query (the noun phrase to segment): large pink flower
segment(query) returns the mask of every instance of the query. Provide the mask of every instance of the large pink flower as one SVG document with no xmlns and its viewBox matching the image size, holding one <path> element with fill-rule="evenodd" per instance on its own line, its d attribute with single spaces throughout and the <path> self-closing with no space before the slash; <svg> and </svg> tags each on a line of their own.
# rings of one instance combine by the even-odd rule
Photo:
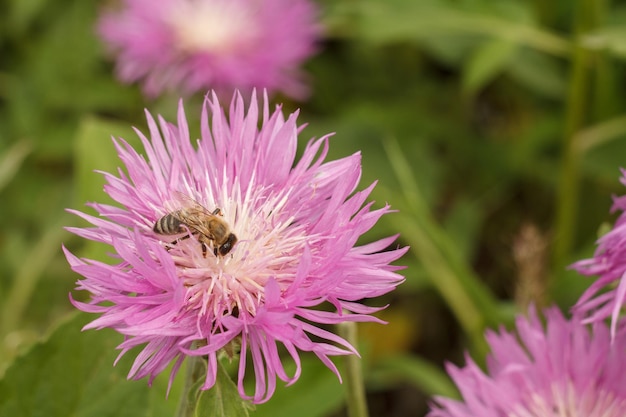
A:
<svg viewBox="0 0 626 417">
<path fill-rule="evenodd" d="M 265 88 L 271 91 L 279 90 L 296 98 L 302 98 L 307 92 L 299 67 L 315 50 L 315 44 L 321 32 L 316 7 L 308 0 L 123 0 L 118 9 L 104 13 L 99 22 L 99 33 L 111 51 L 117 55 L 117 72 L 120 79 L 128 83 L 142 81 L 145 93 L 153 97 L 166 90 L 189 93 L 214 89 L 230 95 L 235 88 L 248 92 L 255 88 Z"/>
<path fill-rule="evenodd" d="M 145 345 L 130 372 L 130 378 L 154 377 L 172 361 L 176 362 L 170 382 L 186 355 L 208 355 L 208 370 L 204 390 L 213 386 L 216 376 L 217 352 L 240 339 L 242 349 L 238 379 L 240 394 L 258 403 L 267 400 L 275 390 L 276 378 L 293 383 L 300 375 L 299 351 L 312 351 L 337 374 L 329 356 L 357 353 L 347 341 L 316 325 L 355 321 L 377 321 L 370 314 L 379 309 L 360 305 L 359 300 L 388 293 L 403 280 L 390 263 L 398 259 L 407 249 L 388 249 L 396 237 L 392 236 L 363 246 L 356 246 L 357 239 L 390 210 L 388 206 L 372 211 L 372 203 L 364 204 L 374 184 L 363 191 L 355 192 L 361 173 L 359 154 L 325 163 L 329 137 L 309 141 L 299 161 L 295 161 L 298 132 L 295 113 L 284 120 L 280 107 L 272 114 L 265 96 L 260 125 L 258 103 L 254 93 L 246 115 L 242 96 L 234 97 L 227 118 L 215 95 L 205 101 L 201 125 L 201 139 L 192 144 L 181 103 L 177 126 L 147 115 L 150 139 L 139 133 L 148 159 L 143 158 L 122 139 L 115 144 L 128 173 L 106 174 L 105 191 L 122 206 L 90 204 L 102 218 L 73 211 L 96 227 L 69 229 L 84 238 L 114 246 L 113 265 L 77 257 L 65 250 L 72 269 L 86 278 L 78 281 L 78 289 L 92 293 L 89 304 L 71 300 L 82 311 L 102 314 L 85 328 L 111 327 L 127 337 L 120 347 L 123 354 L 137 345 Z M 205 219 L 213 219 L 230 229 L 201 242 L 203 237 L 194 223 L 183 218 L 182 233 L 173 237 L 152 230 L 159 219 L 178 210 L 191 210 L 199 204 L 206 209 Z M 251 358 L 257 387 L 249 398 L 243 388 L 247 359 Z M 298 366 L 294 376 L 286 375 L 278 351 L 280 343 Z M 238 239 L 230 250 L 221 247 L 219 236 L 231 233 Z"/>
<path fill-rule="evenodd" d="M 535 313 L 531 312 L 530 318 L 519 317 L 517 321 L 517 336 L 503 329 L 500 333 L 488 332 L 487 339 L 492 351 L 487 360 L 488 369 L 486 374 L 468 357 L 466 367 L 459 368 L 449 364 L 448 371 L 460 390 L 463 400 L 459 401 L 445 398 L 436 398 L 437 404 L 427 417 L 623 417 L 626 413 L 626 362 L 623 357 L 626 350 L 626 329 L 622 326 L 612 342 L 607 327 L 603 322 L 596 323 L 590 328 L 580 322 L 580 317 L 567 321 L 557 308 L 546 310 L 546 330 Z"/>
<path fill-rule="evenodd" d="M 584 275 L 597 276 L 597 278 L 583 294 L 578 301 L 574 308 L 575 312 L 587 315 L 586 322 L 602 321 L 610 316 L 612 320 L 611 333 L 614 334 L 616 330 L 616 324 L 621 310 L 626 303 L 626 195 L 614 199 L 612 211 L 621 211 L 620 216 L 612 229 L 598 240 L 598 246 L 593 258 L 582 260 L 572 265 L 573 269 Z M 621 182 L 626 186 L 626 170 L 623 169 Z"/>
</svg>

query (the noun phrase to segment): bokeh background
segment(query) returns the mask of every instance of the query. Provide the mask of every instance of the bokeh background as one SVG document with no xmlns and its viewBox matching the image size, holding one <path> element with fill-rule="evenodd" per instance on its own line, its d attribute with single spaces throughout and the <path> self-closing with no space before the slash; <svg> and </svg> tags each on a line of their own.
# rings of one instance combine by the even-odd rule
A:
<svg viewBox="0 0 626 417">
<path fill-rule="evenodd" d="M 308 122 L 301 143 L 332 131 L 331 159 L 362 151 L 364 170 L 361 189 L 378 179 L 373 196 L 379 206 L 388 201 L 398 212 L 385 217 L 365 241 L 400 232 L 400 244 L 412 246 L 401 262 L 407 281 L 389 296 L 372 303 L 390 306 L 379 315 L 388 325 L 366 324 L 358 328 L 371 416 L 425 416 L 431 395 L 459 395 L 444 372 L 444 362 L 463 364 L 466 350 L 481 364 L 488 350 L 482 336 L 485 329 L 511 325 L 515 314 L 534 306 L 558 305 L 567 312 L 590 281 L 566 269 L 568 264 L 592 254 L 595 240 L 614 219 L 609 214 L 612 194 L 623 194 L 619 167 L 626 165 L 626 2 L 603 0 L 319 0 L 326 32 L 319 54 L 306 63 L 313 94 L 303 103 L 275 97 L 288 113 L 300 107 L 300 123 Z M 180 377 L 166 401 L 167 375 L 159 376 L 150 390 L 145 381 L 125 381 L 129 359 L 112 366 L 122 336 L 108 331 L 78 333 L 89 315 L 77 315 L 67 299 L 78 276 L 71 272 L 61 252 L 62 244 L 85 256 L 98 257 L 107 249 L 89 246 L 62 228 L 82 224 L 64 208 L 83 209 L 87 201 L 107 201 L 102 191 L 102 177 L 93 170 L 115 170 L 118 164 L 110 136 L 122 137 L 137 144 L 132 125 L 145 131 L 144 107 L 175 122 L 176 95 L 147 101 L 136 86 L 120 85 L 113 75 L 113 65 L 95 34 L 94 23 L 103 3 L 93 0 L 3 0 L 0 7 L 0 314 L 0 416 L 11 416 L 9 403 L 28 403 L 33 415 L 117 416 L 169 416 L 176 407 Z M 256 416 L 344 416 L 343 387 L 315 358 L 306 358 L 302 377 L 293 387 L 280 388 L 270 403 L 257 407 Z M 191 127 L 199 116 L 202 94 L 184 99 Z"/>
</svg>

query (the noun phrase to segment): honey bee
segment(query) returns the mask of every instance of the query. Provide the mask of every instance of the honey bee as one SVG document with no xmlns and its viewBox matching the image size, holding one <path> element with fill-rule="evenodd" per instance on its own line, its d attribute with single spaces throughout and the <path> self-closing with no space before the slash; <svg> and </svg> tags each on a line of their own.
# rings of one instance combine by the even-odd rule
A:
<svg viewBox="0 0 626 417">
<path fill-rule="evenodd" d="M 225 256 L 230 252 L 237 241 L 237 237 L 232 233 L 226 221 L 221 218 L 222 216 L 221 210 L 218 208 L 211 212 L 197 202 L 193 202 L 192 206 L 179 209 L 171 212 L 163 216 L 157 220 L 153 227 L 154 232 L 161 235 L 176 235 L 186 233 L 188 228 L 192 235 L 196 236 L 202 247 L 203 256 L 206 257 L 207 247 L 212 246 L 215 256 Z M 190 236 L 186 236 L 177 240 L 185 239 Z"/>
</svg>

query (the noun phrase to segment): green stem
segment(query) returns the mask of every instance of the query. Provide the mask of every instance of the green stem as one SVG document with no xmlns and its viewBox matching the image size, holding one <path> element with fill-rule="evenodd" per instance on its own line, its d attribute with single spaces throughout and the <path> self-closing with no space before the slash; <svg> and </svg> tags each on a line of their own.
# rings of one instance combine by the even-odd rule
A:
<svg viewBox="0 0 626 417">
<path fill-rule="evenodd" d="M 345 381 L 347 392 L 347 405 L 349 417 L 368 417 L 368 411 L 363 378 L 361 358 L 355 355 L 348 355 L 344 357 L 345 369 Z M 358 339 L 357 326 L 355 322 L 341 323 L 338 327 L 339 334 L 352 345 L 356 347 Z"/>
<path fill-rule="evenodd" d="M 187 364 L 187 368 L 182 396 L 175 417 L 191 417 L 195 415 L 198 399 L 199 392 L 198 388 L 207 372 L 206 361 L 203 357 L 195 356 L 190 356 L 186 358 Z"/>
<path fill-rule="evenodd" d="M 576 148 L 575 135 L 585 124 L 585 115 L 587 111 L 588 92 L 590 83 L 589 70 L 592 53 L 577 42 L 573 50 L 572 63 L 566 107 L 563 153 L 556 207 L 556 232 L 553 256 L 553 266 L 557 272 L 566 266 L 575 236 L 575 223 L 577 214 L 580 170 L 580 155 Z M 579 0 L 575 24 L 575 34 L 578 39 L 593 27 L 596 15 L 595 10 L 595 0 Z"/>
</svg>

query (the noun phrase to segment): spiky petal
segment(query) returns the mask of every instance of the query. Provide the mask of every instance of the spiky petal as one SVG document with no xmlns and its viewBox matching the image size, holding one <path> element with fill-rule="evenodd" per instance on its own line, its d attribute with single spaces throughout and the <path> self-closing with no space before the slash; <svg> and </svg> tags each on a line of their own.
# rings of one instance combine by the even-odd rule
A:
<svg viewBox="0 0 626 417">
<path fill-rule="evenodd" d="M 619 315 L 626 302 L 626 196 L 615 197 L 612 211 L 622 212 L 612 229 L 598 240 L 596 252 L 592 258 L 582 260 L 573 264 L 572 268 L 582 274 L 590 276 L 597 276 L 597 278 L 582 295 L 572 310 L 584 316 L 587 323 L 603 320 L 610 317 L 612 321 L 611 334 L 615 335 Z M 626 170 L 622 169 L 621 183 L 626 185 Z"/>
</svg>

